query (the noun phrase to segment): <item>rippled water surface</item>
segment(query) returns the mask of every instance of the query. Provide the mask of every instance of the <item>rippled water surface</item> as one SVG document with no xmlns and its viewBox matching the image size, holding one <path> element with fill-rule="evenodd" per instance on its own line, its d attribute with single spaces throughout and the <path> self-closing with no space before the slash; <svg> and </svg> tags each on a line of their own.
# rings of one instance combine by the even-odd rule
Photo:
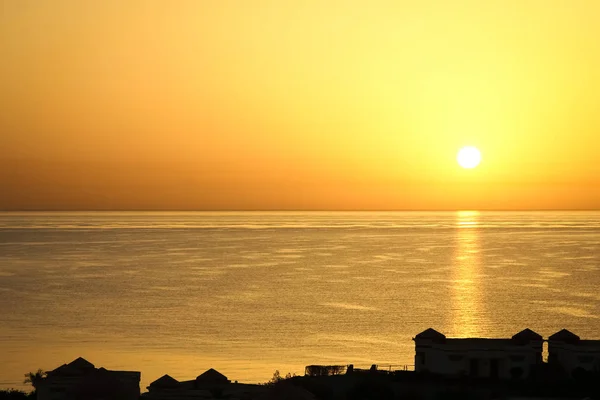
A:
<svg viewBox="0 0 600 400">
<path fill-rule="evenodd" d="M 191 379 L 212 366 L 236 381 L 261 382 L 268 380 L 274 371 L 302 373 L 307 364 L 413 364 L 413 335 L 431 326 L 451 336 L 507 337 L 528 326 L 546 337 L 564 326 L 585 338 L 600 338 L 600 212 L 447 212 L 432 213 L 402 212 L 386 213 L 0 213 L 0 387 L 20 387 L 23 373 L 39 368 L 52 369 L 81 355 L 101 367 L 142 371 L 143 386 L 167 372 L 178 379 Z"/>
</svg>

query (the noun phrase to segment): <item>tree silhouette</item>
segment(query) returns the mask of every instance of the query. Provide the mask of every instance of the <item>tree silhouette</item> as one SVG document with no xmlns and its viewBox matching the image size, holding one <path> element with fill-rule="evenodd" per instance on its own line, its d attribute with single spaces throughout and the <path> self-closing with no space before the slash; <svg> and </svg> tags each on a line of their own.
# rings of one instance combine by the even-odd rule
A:
<svg viewBox="0 0 600 400">
<path fill-rule="evenodd" d="M 41 369 L 39 369 L 35 372 L 30 372 L 24 375 L 25 377 L 24 383 L 26 384 L 30 384 L 34 387 L 33 388 L 37 390 L 39 383 L 46 377 L 46 373 Z"/>
<path fill-rule="evenodd" d="M 285 376 L 286 377 L 281 376 L 279 370 L 276 370 L 272 378 L 267 384 L 274 384 L 287 379 L 290 379 L 296 376 L 294 373 L 292 376 L 292 374 L 288 372 Z"/>
</svg>

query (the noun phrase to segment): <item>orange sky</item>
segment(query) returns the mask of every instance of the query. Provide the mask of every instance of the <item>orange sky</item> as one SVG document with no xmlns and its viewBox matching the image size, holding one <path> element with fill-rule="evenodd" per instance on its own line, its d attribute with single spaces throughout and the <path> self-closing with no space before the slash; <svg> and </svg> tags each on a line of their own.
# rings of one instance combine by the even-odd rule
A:
<svg viewBox="0 0 600 400">
<path fill-rule="evenodd" d="M 25 209 L 534 209 L 600 209 L 600 65 L 600 2 L 593 0 L 456 0 L 452 1 L 382 0 L 255 0 L 153 1 L 5 0 L 0 11 L 0 210 Z M 478 146 L 484 162 L 474 170 L 462 170 L 455 161 L 456 152 L 464 145 Z"/>
</svg>

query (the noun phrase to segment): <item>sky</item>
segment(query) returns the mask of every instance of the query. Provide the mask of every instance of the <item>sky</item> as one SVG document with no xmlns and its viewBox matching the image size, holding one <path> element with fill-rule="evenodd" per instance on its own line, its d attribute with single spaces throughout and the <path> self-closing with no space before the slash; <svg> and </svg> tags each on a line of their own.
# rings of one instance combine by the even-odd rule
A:
<svg viewBox="0 0 600 400">
<path fill-rule="evenodd" d="M 487 209 L 600 209 L 600 39 L 600 3 L 596 0 L 363 0 L 179 0 L 175 2 L 146 0 L 0 0 L 0 210 L 368 210 Z M 477 169 L 461 169 L 455 157 L 462 146 L 477 146 L 483 158 Z"/>
</svg>

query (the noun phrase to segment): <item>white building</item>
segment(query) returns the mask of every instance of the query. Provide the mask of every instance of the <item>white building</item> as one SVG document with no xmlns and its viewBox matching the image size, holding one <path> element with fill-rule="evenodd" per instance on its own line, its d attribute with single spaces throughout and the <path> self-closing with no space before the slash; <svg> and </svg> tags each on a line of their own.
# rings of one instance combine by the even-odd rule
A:
<svg viewBox="0 0 600 400">
<path fill-rule="evenodd" d="M 600 372 L 600 340 L 583 340 L 575 334 L 565 329 L 564 329 L 548 337 L 548 353 L 549 351 L 548 363 L 559 367 L 570 376 L 576 375 L 578 371 L 593 371 Z"/>
<path fill-rule="evenodd" d="M 524 330 L 509 338 L 504 339 L 470 338 L 448 338 L 441 333 L 429 328 L 414 337 L 416 351 L 415 360 L 415 372 L 429 372 L 449 376 L 470 376 L 474 377 L 507 379 L 514 378 L 524 378 L 528 376 L 532 367 L 542 363 L 542 357 L 543 337 L 529 329 Z"/>
</svg>

